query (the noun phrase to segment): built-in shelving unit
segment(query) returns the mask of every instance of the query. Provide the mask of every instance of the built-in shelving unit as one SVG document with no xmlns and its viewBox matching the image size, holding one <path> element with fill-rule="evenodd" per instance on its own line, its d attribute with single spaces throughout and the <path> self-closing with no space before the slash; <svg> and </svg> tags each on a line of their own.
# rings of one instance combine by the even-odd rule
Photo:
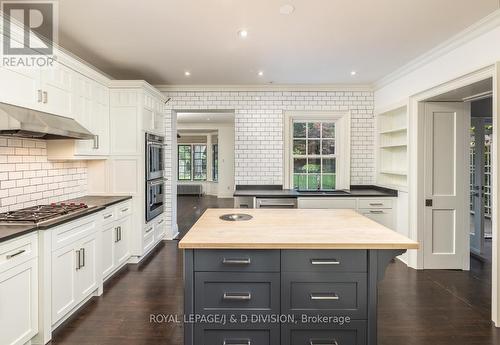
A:
<svg viewBox="0 0 500 345">
<path fill-rule="evenodd" d="M 408 185 L 408 125 L 407 107 L 406 105 L 384 112 L 377 114 L 377 184 L 397 189 L 406 190 Z"/>
</svg>

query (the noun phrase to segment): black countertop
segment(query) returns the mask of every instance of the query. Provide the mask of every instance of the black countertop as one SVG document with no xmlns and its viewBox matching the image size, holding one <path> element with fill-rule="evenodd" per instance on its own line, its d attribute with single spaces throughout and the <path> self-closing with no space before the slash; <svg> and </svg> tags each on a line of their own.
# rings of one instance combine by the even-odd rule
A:
<svg viewBox="0 0 500 345">
<path fill-rule="evenodd" d="M 48 221 L 38 225 L 34 224 L 12 225 L 0 225 L 0 243 L 29 233 L 35 231 L 48 229 L 61 224 L 72 221 L 77 219 L 100 211 L 110 206 L 132 198 L 131 196 L 85 196 L 79 198 L 61 201 L 67 203 L 85 203 L 90 207 L 82 211 L 69 214 L 66 216 L 57 218 L 52 221 Z"/>
<path fill-rule="evenodd" d="M 310 191 L 308 192 L 302 192 L 291 189 L 279 189 L 274 186 L 270 188 L 267 186 L 262 186 L 262 189 L 259 189 L 259 186 L 238 186 L 234 194 L 235 197 L 250 197 L 273 198 L 286 198 L 309 197 L 397 197 L 398 194 L 396 190 L 386 188 L 377 186 L 367 185 L 359 186 L 361 185 L 351 186 L 350 190 L 344 190 L 344 192 L 336 193 L 327 193 Z"/>
</svg>

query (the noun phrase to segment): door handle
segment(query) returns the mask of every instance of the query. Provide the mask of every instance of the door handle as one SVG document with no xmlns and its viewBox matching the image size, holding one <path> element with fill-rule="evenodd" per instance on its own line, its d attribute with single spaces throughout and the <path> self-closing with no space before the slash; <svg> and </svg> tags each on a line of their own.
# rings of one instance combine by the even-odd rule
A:
<svg viewBox="0 0 500 345">
<path fill-rule="evenodd" d="M 38 103 L 42 103 L 43 99 L 43 93 L 41 89 L 37 90 L 37 97 L 38 95 L 37 101 Z"/>
<path fill-rule="evenodd" d="M 335 293 L 320 293 L 314 294 L 316 293 L 311 293 L 310 295 L 310 299 L 313 300 L 338 300 L 341 298 Z"/>
<path fill-rule="evenodd" d="M 425 202 L 425 206 L 428 207 L 432 207 L 433 205 L 433 200 L 431 199 L 426 199 Z"/>
<path fill-rule="evenodd" d="M 251 293 L 232 293 L 226 292 L 225 294 L 224 292 L 223 298 L 224 300 L 243 301 L 248 301 L 252 299 Z"/>
<path fill-rule="evenodd" d="M 339 260 L 335 259 L 311 259 L 311 264 L 314 265 L 340 265 L 341 263 Z"/>
<path fill-rule="evenodd" d="M 223 344 L 224 345 L 251 345 L 251 340 L 249 339 L 224 339 Z"/>
<path fill-rule="evenodd" d="M 119 240 L 118 227 L 115 227 L 115 241 L 113 242 L 117 243 Z"/>
<path fill-rule="evenodd" d="M 247 265 L 251 264 L 251 259 L 249 258 L 231 259 L 223 258 L 222 263 L 228 265 Z"/>
<path fill-rule="evenodd" d="M 123 240 L 122 239 L 122 229 L 120 225 L 118 228 L 119 241 Z"/>
<path fill-rule="evenodd" d="M 99 135 L 94 135 L 94 142 L 93 149 L 99 149 Z"/>
<path fill-rule="evenodd" d="M 80 252 L 82 255 L 82 262 L 81 267 L 85 267 L 85 258 L 86 260 L 85 256 L 86 258 L 85 252 L 85 248 L 81 248 Z"/>
<path fill-rule="evenodd" d="M 47 91 L 43 91 L 43 103 L 46 104 L 48 103 L 48 93 Z"/>
<path fill-rule="evenodd" d="M 13 254 L 7 255 L 6 258 L 8 260 L 13 258 L 27 251 L 25 250 L 21 250 Z"/>
</svg>

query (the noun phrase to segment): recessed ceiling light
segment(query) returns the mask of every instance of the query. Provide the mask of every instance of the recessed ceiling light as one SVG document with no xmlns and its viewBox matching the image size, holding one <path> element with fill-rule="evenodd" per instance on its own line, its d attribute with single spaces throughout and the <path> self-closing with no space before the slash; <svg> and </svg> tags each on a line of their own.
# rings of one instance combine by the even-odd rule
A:
<svg viewBox="0 0 500 345">
<path fill-rule="evenodd" d="M 264 72 L 263 71 L 259 71 L 258 74 L 258 76 L 263 76 L 264 74 Z"/>
<path fill-rule="evenodd" d="M 186 72 L 185 70 L 184 75 L 187 77 L 191 76 L 191 72 L 187 71 Z"/>
<path fill-rule="evenodd" d="M 248 31 L 244 29 L 243 29 L 239 31 L 238 32 L 238 36 L 241 38 L 246 38 L 248 35 Z"/>
<path fill-rule="evenodd" d="M 352 75 L 350 76 L 356 76 L 357 74 L 357 72 L 353 70 L 353 72 L 352 70 L 350 74 Z"/>
<path fill-rule="evenodd" d="M 295 7 L 293 5 L 289 4 L 286 4 L 280 7 L 280 14 L 284 15 L 288 15 L 292 14 L 295 10 Z"/>
</svg>

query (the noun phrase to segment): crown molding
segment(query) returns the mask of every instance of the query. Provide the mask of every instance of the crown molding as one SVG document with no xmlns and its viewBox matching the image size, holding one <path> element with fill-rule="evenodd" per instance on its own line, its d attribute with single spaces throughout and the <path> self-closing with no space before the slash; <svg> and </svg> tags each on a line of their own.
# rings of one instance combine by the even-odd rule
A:
<svg viewBox="0 0 500 345">
<path fill-rule="evenodd" d="M 108 86 L 112 89 L 144 89 L 157 96 L 164 100 L 167 98 L 163 93 L 155 87 L 143 80 L 111 80 Z"/>
<path fill-rule="evenodd" d="M 248 92 L 283 91 L 317 91 L 321 92 L 350 91 L 363 91 L 372 92 L 373 88 L 372 85 L 364 84 L 275 84 L 261 85 L 263 84 L 247 85 L 174 85 L 162 84 L 153 86 L 161 92 L 174 92 L 178 91 L 191 92 Z"/>
<path fill-rule="evenodd" d="M 460 46 L 465 44 L 486 33 L 500 26 L 500 9 L 498 9 L 454 36 L 427 52 L 423 54 L 391 73 L 375 82 L 373 86 L 375 91 L 401 78 L 406 75 L 431 62 L 453 50 Z"/>
</svg>

